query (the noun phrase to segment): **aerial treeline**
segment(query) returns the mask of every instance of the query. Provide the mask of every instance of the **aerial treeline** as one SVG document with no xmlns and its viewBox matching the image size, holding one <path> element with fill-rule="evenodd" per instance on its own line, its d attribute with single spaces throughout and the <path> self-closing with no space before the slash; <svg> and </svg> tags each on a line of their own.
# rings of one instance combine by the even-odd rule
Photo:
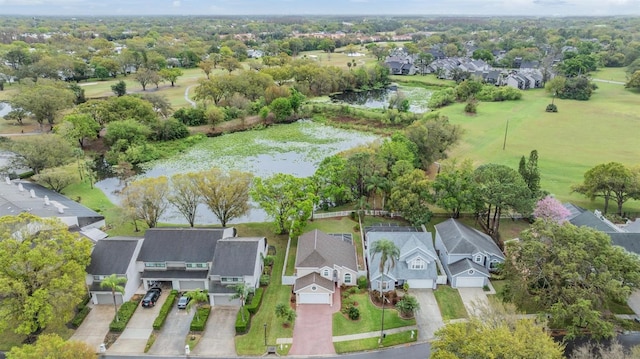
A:
<svg viewBox="0 0 640 359">
<path fill-rule="evenodd" d="M 497 87 L 496 85 L 485 84 L 479 79 L 470 78 L 462 81 L 453 88 L 447 88 L 440 90 L 434 92 L 428 102 L 428 108 L 435 109 L 457 102 L 462 102 L 476 99 L 481 101 L 492 102 L 519 100 L 522 96 L 522 92 L 518 89 L 508 86 Z"/>
</svg>

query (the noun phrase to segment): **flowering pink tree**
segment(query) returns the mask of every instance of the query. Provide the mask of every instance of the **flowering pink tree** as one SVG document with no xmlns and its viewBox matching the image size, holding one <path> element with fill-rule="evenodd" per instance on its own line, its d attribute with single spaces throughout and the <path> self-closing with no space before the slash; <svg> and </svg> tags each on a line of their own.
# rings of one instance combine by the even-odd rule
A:
<svg viewBox="0 0 640 359">
<path fill-rule="evenodd" d="M 553 221 L 559 223 L 565 222 L 570 214 L 569 210 L 564 207 L 561 202 L 554 198 L 550 196 L 546 196 L 546 197 L 537 202 L 537 204 L 533 214 L 535 218 L 539 218 Z"/>
</svg>

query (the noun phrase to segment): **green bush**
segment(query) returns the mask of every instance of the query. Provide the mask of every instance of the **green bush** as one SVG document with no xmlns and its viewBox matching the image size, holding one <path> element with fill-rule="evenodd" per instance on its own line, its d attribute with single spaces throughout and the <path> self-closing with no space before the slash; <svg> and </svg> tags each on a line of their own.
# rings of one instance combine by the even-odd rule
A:
<svg viewBox="0 0 640 359">
<path fill-rule="evenodd" d="M 160 330 L 165 322 L 168 315 L 171 310 L 176 298 L 178 294 L 178 290 L 172 290 L 166 300 L 159 312 L 158 317 L 154 320 L 153 327 L 156 330 Z"/>
<path fill-rule="evenodd" d="M 549 106 L 548 104 L 545 111 L 548 112 L 558 112 L 557 105 L 553 104 L 549 104 Z"/>
<path fill-rule="evenodd" d="M 170 119 L 158 121 L 153 127 L 154 133 L 152 133 L 150 137 L 154 140 L 159 141 L 167 141 L 185 138 L 189 136 L 189 130 L 185 124 L 175 119 L 171 118 Z"/>
<path fill-rule="evenodd" d="M 253 294 L 251 302 L 245 306 L 249 313 L 254 314 L 258 311 L 261 304 L 262 299 L 264 290 L 263 288 L 257 288 Z"/>
<path fill-rule="evenodd" d="M 236 334 L 240 335 L 241 334 L 247 333 L 250 327 L 250 325 L 251 317 L 249 312 L 246 307 L 244 307 L 238 312 L 236 321 L 235 326 Z M 244 313 L 244 318 L 245 320 L 243 322 L 243 311 Z"/>
<path fill-rule="evenodd" d="M 190 330 L 193 331 L 203 331 L 204 329 L 211 310 L 210 306 L 207 305 L 197 309 L 197 312 L 192 321 L 190 326 Z"/>
<path fill-rule="evenodd" d="M 359 289 L 364 290 L 368 288 L 368 281 L 366 276 L 361 276 L 357 278 L 357 285 Z"/>
<path fill-rule="evenodd" d="M 456 93 L 455 89 L 451 88 L 447 88 L 445 89 L 434 92 L 428 102 L 428 106 L 430 109 L 434 109 L 438 108 L 443 107 L 456 101 Z"/>
<path fill-rule="evenodd" d="M 72 327 L 77 329 L 82 323 L 91 310 L 91 308 L 85 305 L 81 307 L 80 306 L 78 311 L 70 323 Z"/>
<path fill-rule="evenodd" d="M 268 286 L 270 283 L 270 275 L 266 274 L 265 274 L 260 277 L 260 286 Z"/>
<path fill-rule="evenodd" d="M 360 316 L 360 314 L 359 309 L 355 306 L 350 306 L 348 309 L 348 315 L 349 319 L 354 320 L 358 320 Z"/>
<path fill-rule="evenodd" d="M 188 126 L 197 126 L 206 124 L 207 118 L 205 113 L 205 109 L 201 107 L 194 108 L 182 108 L 175 111 L 172 116 L 179 121 Z"/>
<path fill-rule="evenodd" d="M 109 327 L 111 332 L 122 332 L 125 328 L 130 319 L 137 308 L 140 301 L 136 300 L 137 301 L 127 301 L 121 305 L 118 311 L 118 316 L 119 320 L 117 323 L 115 317 Z"/>
</svg>

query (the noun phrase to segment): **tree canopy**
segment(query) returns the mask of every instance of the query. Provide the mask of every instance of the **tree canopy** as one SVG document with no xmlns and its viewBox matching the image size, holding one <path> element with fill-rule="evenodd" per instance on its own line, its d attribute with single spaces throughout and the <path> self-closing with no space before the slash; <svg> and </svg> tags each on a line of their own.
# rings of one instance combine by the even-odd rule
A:
<svg viewBox="0 0 640 359">
<path fill-rule="evenodd" d="M 603 212 L 607 214 L 610 200 L 614 200 L 617 205 L 618 214 L 622 216 L 624 203 L 630 199 L 636 199 L 640 198 L 640 168 L 630 169 L 618 162 L 610 162 L 608 163 L 600 164 L 585 172 L 584 177 L 584 181 L 580 184 L 573 186 L 571 190 L 582 194 L 593 200 L 598 197 L 604 198 L 604 207 Z"/>
<path fill-rule="evenodd" d="M 35 344 L 26 344 L 19 347 L 15 346 L 10 351 L 6 353 L 8 359 L 27 359 L 40 358 L 44 359 L 55 358 L 94 359 L 96 356 L 96 349 L 83 342 L 71 340 L 66 341 L 56 334 L 44 334 L 39 336 Z"/>
<path fill-rule="evenodd" d="M 199 174 L 198 185 L 199 190 L 204 202 L 218 219 L 224 228 L 230 220 L 236 219 L 246 214 L 250 210 L 249 199 L 249 192 L 253 179 L 253 175 L 247 172 L 233 171 L 226 173 L 217 168 L 213 168 Z"/>
</svg>

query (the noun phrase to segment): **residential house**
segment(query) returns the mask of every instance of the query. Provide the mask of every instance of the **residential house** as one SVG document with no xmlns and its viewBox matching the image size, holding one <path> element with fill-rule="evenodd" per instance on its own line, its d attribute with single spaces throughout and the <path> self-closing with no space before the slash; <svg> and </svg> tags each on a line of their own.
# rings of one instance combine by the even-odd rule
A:
<svg viewBox="0 0 640 359">
<path fill-rule="evenodd" d="M 491 237 L 473 228 L 466 226 L 453 218 L 435 225 L 435 247 L 446 272 L 448 280 L 452 287 L 483 287 L 488 284 L 491 271 L 495 270 L 497 265 L 504 262 L 505 256 Z"/>
<path fill-rule="evenodd" d="M 401 286 L 408 282 L 409 288 L 436 288 L 438 273 L 438 259 L 434 248 L 432 234 L 426 231 L 421 231 L 414 227 L 399 227 L 377 226 L 365 228 L 365 232 L 367 247 L 367 255 L 370 285 L 372 290 L 385 291 L 393 290 L 396 286 Z M 380 254 L 373 254 L 372 249 L 376 242 L 385 239 L 392 241 L 401 253 L 394 267 L 383 273 L 380 270 Z"/>
<path fill-rule="evenodd" d="M 293 291 L 296 295 L 296 304 L 327 304 L 332 305 L 336 287 L 343 285 L 348 286 L 356 286 L 358 273 L 356 251 L 351 236 L 326 234 L 318 229 L 299 236 L 296 252 L 296 260 L 295 264 L 296 278 Z"/>
<path fill-rule="evenodd" d="M 119 304 L 129 300 L 133 296 L 140 285 L 140 274 L 137 270 L 135 264 L 135 260 L 140 250 L 143 238 L 133 238 L 115 237 L 98 241 L 92 250 L 91 257 L 91 264 L 87 267 L 86 284 L 90 292 L 92 304 L 113 304 L 113 295 L 110 289 L 101 287 L 102 280 L 115 273 L 118 277 L 126 278 L 126 283 L 123 284 L 124 289 L 124 293 L 115 292 L 115 301 Z"/>
</svg>

